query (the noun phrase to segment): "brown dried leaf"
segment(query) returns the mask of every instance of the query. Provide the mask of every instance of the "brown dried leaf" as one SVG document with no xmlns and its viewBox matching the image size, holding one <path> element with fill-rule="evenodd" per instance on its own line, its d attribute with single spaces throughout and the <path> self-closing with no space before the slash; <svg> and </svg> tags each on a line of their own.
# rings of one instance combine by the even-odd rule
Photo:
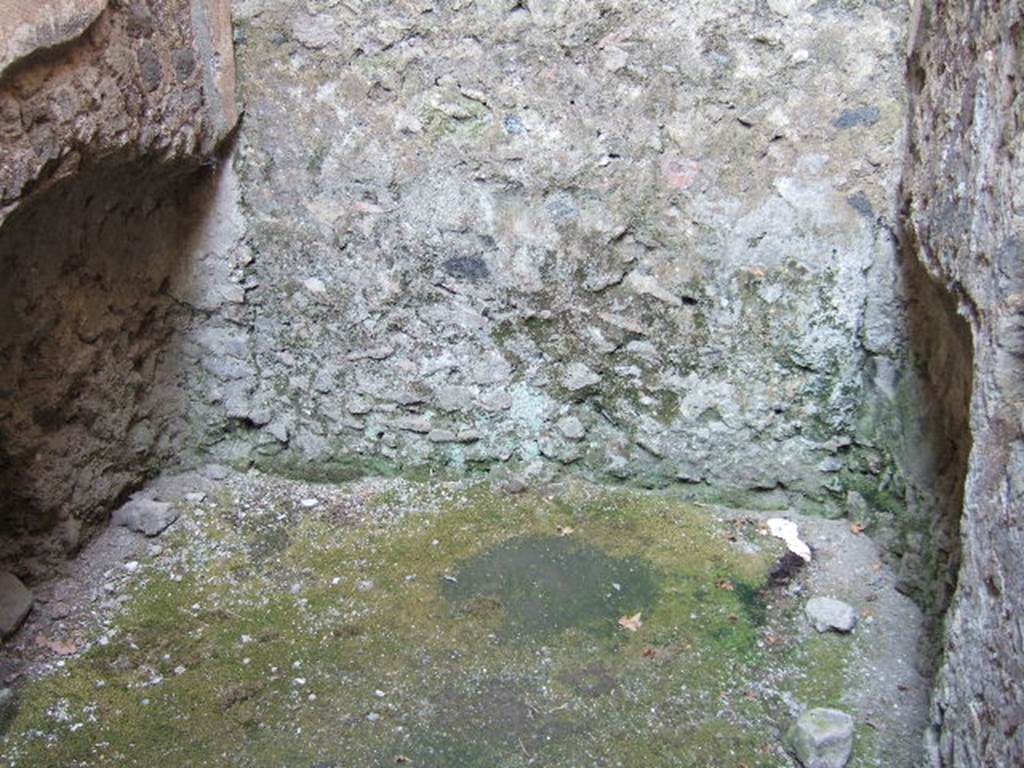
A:
<svg viewBox="0 0 1024 768">
<path fill-rule="evenodd" d="M 641 616 L 641 612 L 639 612 L 630 617 L 623 617 L 618 620 L 618 625 L 628 631 L 635 632 L 642 626 Z"/>
<path fill-rule="evenodd" d="M 74 641 L 68 640 L 60 640 L 47 637 L 43 635 L 37 635 L 36 640 L 36 644 L 53 652 L 59 655 L 69 655 L 73 654 L 78 650 L 78 646 Z"/>
<path fill-rule="evenodd" d="M 719 582 L 717 586 L 719 588 L 730 592 L 735 590 L 735 585 L 731 581 L 726 579 Z"/>
</svg>

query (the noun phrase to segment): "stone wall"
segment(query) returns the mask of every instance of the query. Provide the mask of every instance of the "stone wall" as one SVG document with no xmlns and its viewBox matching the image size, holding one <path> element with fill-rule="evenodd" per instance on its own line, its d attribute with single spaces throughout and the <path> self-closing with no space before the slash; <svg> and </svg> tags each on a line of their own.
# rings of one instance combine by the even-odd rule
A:
<svg viewBox="0 0 1024 768">
<path fill-rule="evenodd" d="M 191 453 L 335 479 L 368 472 L 461 473 L 477 470 L 537 479 L 570 470 L 606 480 L 685 485 L 693 494 L 747 503 L 790 504 L 865 520 L 903 567 L 904 585 L 938 620 L 951 602 L 934 702 L 933 763 L 944 766 L 1024 765 L 1024 589 L 1024 534 L 1018 509 L 1024 495 L 1022 193 L 1021 5 L 1007 0 L 917 4 L 911 41 L 909 154 L 904 168 L 903 3 L 885 0 L 726 2 L 495 0 L 349 4 L 325 0 L 240 0 L 234 10 L 248 123 L 223 167 L 216 154 L 236 122 L 230 12 L 227 0 L 16 0 L 0 22 L 0 525 L 4 533 L 47 532 L 36 549 L 18 538 L 23 571 L 78 543 L 81 531 L 148 474 Z"/>
<path fill-rule="evenodd" d="M 944 656 L 933 700 L 932 763 L 938 766 L 1007 766 L 1024 764 L 1024 570 L 1024 422 L 1024 164 L 1024 60 L 1021 55 L 1024 9 L 1016 0 L 996 0 L 947 3 L 925 0 L 916 7 L 909 75 L 911 106 L 910 146 L 905 181 L 909 242 L 921 263 L 969 325 L 974 365 L 969 419 L 972 444 L 967 468 L 962 518 L 958 519 L 961 564 L 956 592 L 946 623 Z M 954 359 L 953 377 L 965 361 Z"/>
<path fill-rule="evenodd" d="M 41 2 L 19 0 L 5 10 L 0 33 L 4 48 L 0 72 L 0 133 L 6 162 L 0 167 L 0 222 L 15 208 L 54 183 L 92 166 L 122 163 L 141 157 L 165 164 L 208 157 L 235 123 L 234 80 L 229 3 L 225 0 L 133 0 L 49 0 Z"/>
<path fill-rule="evenodd" d="M 31 575 L 39 556 L 76 547 L 83 524 L 102 520 L 111 503 L 173 455 L 190 436 L 182 371 L 199 362 L 185 338 L 200 312 L 205 318 L 230 301 L 230 261 L 215 261 L 212 241 L 229 235 L 213 202 L 224 182 L 207 166 L 235 123 L 229 3 L 211 0 L 130 2 L 86 0 L 19 2 L 5 4 L 0 34 L 0 398 L 0 559 L 17 550 L 23 571 Z M 37 542 L 15 535 L 47 530 Z"/>
<path fill-rule="evenodd" d="M 902 324 L 893 230 L 902 145 L 905 3 L 893 1 L 650 2 L 427 2 L 350 4 L 248 0 L 236 4 L 236 42 L 247 117 L 236 164 L 254 260 L 246 274 L 253 333 L 227 332 L 219 344 L 253 354 L 207 379 L 210 391 L 232 390 L 232 409 L 208 431 L 207 448 L 228 459 L 337 478 L 361 472 L 578 471 L 603 479 L 687 484 L 695 495 L 726 495 L 746 503 L 797 503 L 836 513 L 891 515 L 901 506 L 904 487 L 886 435 L 899 407 Z"/>
</svg>

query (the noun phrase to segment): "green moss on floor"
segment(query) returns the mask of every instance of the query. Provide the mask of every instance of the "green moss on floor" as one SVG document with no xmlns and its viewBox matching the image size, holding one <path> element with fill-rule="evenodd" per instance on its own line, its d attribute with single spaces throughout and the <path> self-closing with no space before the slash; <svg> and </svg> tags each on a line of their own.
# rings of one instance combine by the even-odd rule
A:
<svg viewBox="0 0 1024 768">
<path fill-rule="evenodd" d="M 816 634 L 810 636 L 799 645 L 794 654 L 800 672 L 791 678 L 789 687 L 798 700 L 808 708 L 821 707 L 843 709 L 842 697 L 845 687 L 845 679 L 852 649 L 850 638 L 832 633 Z"/>
<path fill-rule="evenodd" d="M 428 766 L 788 766 L 777 739 L 791 713 L 764 682 L 785 664 L 785 655 L 763 642 L 767 609 L 762 587 L 781 549 L 751 524 L 717 521 L 706 511 L 658 494 L 577 486 L 550 493 L 509 496 L 485 484 L 441 491 L 427 486 L 360 496 L 353 515 L 336 506 L 304 511 L 217 495 L 167 540 L 167 554 L 145 565 L 144 577 L 110 637 L 50 676 L 24 687 L 2 751 L 17 766 Z M 798 651 L 810 674 L 792 692 L 807 705 L 836 704 L 842 688 L 842 638 L 815 638 Z M 618 620 L 640 615 L 636 632 L 622 628 Z"/>
</svg>

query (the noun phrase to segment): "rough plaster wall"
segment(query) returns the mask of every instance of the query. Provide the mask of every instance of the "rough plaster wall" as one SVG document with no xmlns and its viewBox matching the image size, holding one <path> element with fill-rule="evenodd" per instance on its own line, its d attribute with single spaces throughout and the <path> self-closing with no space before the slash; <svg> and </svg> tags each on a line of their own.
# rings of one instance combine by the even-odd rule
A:
<svg viewBox="0 0 1024 768">
<path fill-rule="evenodd" d="M 0 78 L 0 136 L 4 161 L 0 166 L 0 223 L 15 209 L 56 182 L 91 167 L 124 163 L 141 157 L 168 165 L 208 157 L 235 123 L 234 70 L 230 35 L 230 5 L 228 0 L 48 0 L 29 4 L 20 2 L 4 4 L 0 35 L 5 47 Z"/>
<path fill-rule="evenodd" d="M 970 410 L 971 448 L 960 527 L 962 564 L 956 592 L 946 626 L 945 653 L 934 696 L 933 763 L 944 766 L 1007 766 L 1024 764 L 1024 554 L 1024 422 L 1024 252 L 1021 239 L 1024 228 L 1024 106 L 1021 86 L 1024 75 L 1021 53 L 1024 10 L 1016 0 L 998 0 L 946 3 L 925 0 L 917 9 L 910 67 L 911 140 L 905 184 L 910 228 L 921 263 L 956 301 L 971 330 L 974 364 Z"/>
<path fill-rule="evenodd" d="M 342 3 L 245 0 L 236 4 L 236 42 L 247 117 L 237 162 L 253 255 L 247 286 L 254 322 L 251 392 L 236 391 L 236 417 L 210 433 L 211 449 L 227 457 L 326 474 L 430 468 L 460 470 L 540 463 L 606 478 L 689 483 L 696 493 L 744 490 L 785 502 L 787 493 L 840 512 L 852 487 L 857 510 L 878 491 L 900 499 L 903 491 L 879 428 L 896 410 L 900 348 L 898 280 L 891 235 L 902 138 L 903 2 L 550 2 Z"/>
<path fill-rule="evenodd" d="M 21 5 L 3 23 L 40 47 L 5 59 L 0 84 L 0 475 L 0 559 L 17 556 L 24 576 L 47 567 L 47 555 L 77 546 L 83 525 L 101 521 L 109 505 L 189 442 L 187 371 L 200 365 L 197 326 L 225 322 L 244 295 L 230 280 L 236 234 L 219 202 L 230 177 L 200 168 L 235 124 L 228 2 L 112 2 L 100 4 L 59 2 Z"/>
<path fill-rule="evenodd" d="M 83 34 L 107 7 L 110 0 L 4 0 L 0 17 L 0 76 L 9 68 L 31 55 L 37 55 L 74 40 Z"/>
</svg>

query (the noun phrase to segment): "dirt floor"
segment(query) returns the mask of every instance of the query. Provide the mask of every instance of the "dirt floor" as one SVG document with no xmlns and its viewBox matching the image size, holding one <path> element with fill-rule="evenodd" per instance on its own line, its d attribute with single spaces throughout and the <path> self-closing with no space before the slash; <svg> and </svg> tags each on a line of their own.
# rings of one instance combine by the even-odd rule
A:
<svg viewBox="0 0 1024 768">
<path fill-rule="evenodd" d="M 869 540 L 844 522 L 688 504 L 672 494 L 570 483 L 516 491 L 487 483 L 414 483 L 384 478 L 328 487 L 212 467 L 203 472 L 162 478 L 143 492 L 180 507 L 181 517 L 157 539 L 112 526 L 92 542 L 58 579 L 36 588 L 37 604 L 24 628 L 2 648 L 8 698 L 0 706 L 2 765 L 17 766 L 466 766 L 790 766 L 781 735 L 803 708 L 840 707 L 856 718 L 853 766 L 907 767 L 918 765 L 928 686 L 913 667 L 922 621 Z M 833 596 L 856 607 L 860 624 L 848 635 L 815 632 L 802 612 L 807 598 Z M 786 547 L 766 532 L 767 517 L 794 519 L 815 554 L 810 564 L 791 573 L 778 566 Z"/>
</svg>

